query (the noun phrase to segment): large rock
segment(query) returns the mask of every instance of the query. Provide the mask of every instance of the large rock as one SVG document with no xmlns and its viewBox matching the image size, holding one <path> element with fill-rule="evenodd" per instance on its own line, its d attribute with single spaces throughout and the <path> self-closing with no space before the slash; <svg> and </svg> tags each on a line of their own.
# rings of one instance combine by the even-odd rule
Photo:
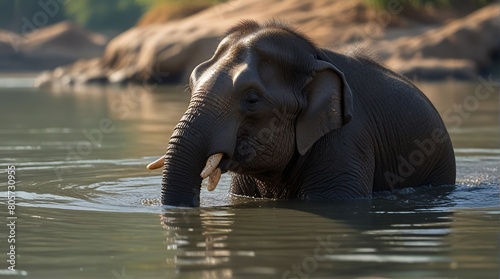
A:
<svg viewBox="0 0 500 279">
<path fill-rule="evenodd" d="M 62 65 L 72 63 L 80 59 L 85 59 L 102 56 L 103 52 L 108 40 L 105 36 L 87 31 L 76 25 L 69 22 L 63 22 L 39 29 L 25 35 L 21 35 L 6 31 L 0 31 L 0 57 L 4 58 L 0 63 L 0 70 L 12 70 L 11 66 L 16 70 L 31 70 L 50 69 Z"/>
<path fill-rule="evenodd" d="M 100 59 L 84 60 L 70 66 L 58 68 L 56 71 L 44 73 L 38 80 L 37 84 L 41 86 L 57 83 L 63 80 L 65 84 L 75 84 L 99 82 L 107 83 L 146 82 L 186 82 L 189 74 L 196 65 L 210 57 L 226 29 L 244 19 L 250 19 L 261 21 L 273 18 L 282 19 L 295 25 L 321 46 L 341 49 L 361 45 L 369 48 L 391 67 L 406 73 L 432 77 L 439 76 L 471 77 L 476 72 L 478 65 L 489 64 L 488 55 L 471 55 L 464 51 L 442 51 L 438 49 L 458 47 L 476 51 L 492 48 L 498 50 L 498 20 L 498 5 L 488 6 L 464 19 L 459 19 L 444 26 L 423 26 L 401 16 L 401 6 L 393 6 L 381 11 L 375 11 L 369 8 L 361 1 L 325 0 L 288 0 L 274 1 L 271 6 L 267 0 L 235 0 L 220 4 L 184 19 L 166 23 L 132 28 L 111 41 Z M 475 42 L 465 38 L 475 38 L 488 46 L 477 47 Z M 434 68 L 446 59 L 448 67 Z M 422 30 L 435 29 L 426 33 Z"/>
<path fill-rule="evenodd" d="M 439 28 L 434 29 L 412 38 L 402 38 L 395 41 L 392 58 L 387 63 L 395 69 L 411 77 L 432 78 L 445 78 L 449 76 L 460 78 L 475 78 L 479 70 L 491 67 L 500 50 L 500 5 L 492 4 L 463 18 L 455 20 Z"/>
</svg>

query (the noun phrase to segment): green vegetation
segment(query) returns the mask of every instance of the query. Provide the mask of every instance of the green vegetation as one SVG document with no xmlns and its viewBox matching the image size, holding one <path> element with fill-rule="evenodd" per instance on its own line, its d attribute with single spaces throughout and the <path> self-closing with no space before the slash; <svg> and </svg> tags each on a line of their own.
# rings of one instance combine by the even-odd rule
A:
<svg viewBox="0 0 500 279">
<path fill-rule="evenodd" d="M 102 31 L 111 30 L 120 32 L 134 26 L 137 22 L 141 25 L 164 22 L 185 17 L 217 4 L 228 0 L 109 0 L 0 0 L 0 29 L 8 29 L 19 33 L 23 33 L 64 20 L 70 20 L 80 24 L 88 29 Z M 495 1 L 493 0 L 464 0 L 460 1 L 448 0 L 363 0 L 370 6 L 383 9 L 397 2 L 416 9 L 431 7 L 440 8 L 450 8 L 460 10 L 474 10 Z"/>
<path fill-rule="evenodd" d="M 36 1 L 30 0 L 29 1 L 23 0 L 0 0 L 0 28 L 12 30 L 18 32 L 23 32 L 22 28 L 29 31 L 36 28 L 54 23 L 65 19 L 66 17 L 59 4 L 55 7 L 50 7 L 49 13 L 45 12 L 43 8 Z"/>
<path fill-rule="evenodd" d="M 209 7 L 228 0 L 106 0 L 105 0 L 0 0 L 0 29 L 8 29 L 20 33 L 49 25 L 64 20 L 70 20 L 92 30 L 104 31 L 106 30 L 123 31 L 133 26 L 146 14 L 145 18 L 141 20 L 141 24 L 147 24 L 166 21 L 185 17 Z"/>
<path fill-rule="evenodd" d="M 64 7 L 66 16 L 73 21 L 78 23 L 87 28 L 95 30 L 104 29 L 121 31 L 129 28 L 134 25 L 144 12 L 145 8 L 137 3 L 136 0 L 66 0 Z"/>
<path fill-rule="evenodd" d="M 479 8 L 488 4 L 495 2 L 495 0 L 463 0 L 459 1 L 449 0 L 411 0 L 413 1 L 405 0 L 400 0 L 400 4 L 412 6 L 415 8 L 431 7 L 442 8 L 452 8 L 457 9 L 465 7 L 470 8 Z M 367 4 L 373 7 L 380 8 L 384 8 L 398 0 L 364 0 Z"/>
<path fill-rule="evenodd" d="M 109 30 L 122 31 L 133 26 L 145 11 L 148 8 L 135 0 L 33 0 L 0 0 L 0 29 L 8 29 L 20 33 L 43 27 L 64 20 L 69 20 L 78 23 L 87 28 L 95 30 Z"/>
</svg>

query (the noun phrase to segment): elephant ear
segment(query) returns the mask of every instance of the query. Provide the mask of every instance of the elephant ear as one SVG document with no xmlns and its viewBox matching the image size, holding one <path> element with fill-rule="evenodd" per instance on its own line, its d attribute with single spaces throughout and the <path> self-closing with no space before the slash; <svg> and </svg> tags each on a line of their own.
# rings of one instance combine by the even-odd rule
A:
<svg viewBox="0 0 500 279">
<path fill-rule="evenodd" d="M 352 93 L 346 81 L 343 73 L 330 63 L 320 60 L 316 60 L 314 76 L 306 85 L 303 90 L 304 98 L 307 104 L 298 117 L 296 124 L 296 142 L 299 153 L 303 155 L 310 149 L 317 140 L 333 130 L 340 128 L 351 120 L 352 106 Z"/>
</svg>

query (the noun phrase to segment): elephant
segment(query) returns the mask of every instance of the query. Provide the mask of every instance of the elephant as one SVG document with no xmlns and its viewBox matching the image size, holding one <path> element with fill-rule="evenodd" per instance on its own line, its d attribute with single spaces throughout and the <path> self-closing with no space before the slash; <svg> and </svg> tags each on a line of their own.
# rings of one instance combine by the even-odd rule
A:
<svg viewBox="0 0 500 279">
<path fill-rule="evenodd" d="M 165 155 L 149 165 L 148 170 L 163 167 L 161 204 L 176 206 L 198 206 L 202 180 L 208 177 L 208 190 L 215 189 L 222 173 L 231 172 L 230 194 L 260 198 L 317 201 L 331 201 L 370 198 L 374 192 L 426 185 L 454 185 L 456 177 L 455 155 L 449 135 L 438 112 L 427 97 L 409 80 L 385 67 L 360 51 L 338 52 L 318 46 L 290 25 L 277 20 L 261 22 L 243 21 L 229 29 L 210 59 L 200 64 L 193 70 L 189 80 L 190 102 L 186 112 L 174 129 Z"/>
</svg>

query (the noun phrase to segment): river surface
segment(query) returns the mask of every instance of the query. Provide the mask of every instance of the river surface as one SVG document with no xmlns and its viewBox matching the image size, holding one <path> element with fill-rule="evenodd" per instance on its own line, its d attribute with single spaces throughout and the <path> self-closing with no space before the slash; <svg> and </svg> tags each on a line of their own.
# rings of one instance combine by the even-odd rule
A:
<svg viewBox="0 0 500 279">
<path fill-rule="evenodd" d="M 255 200 L 228 196 L 229 176 L 224 175 L 217 189 L 212 192 L 202 189 L 201 208 L 172 208 L 159 205 L 161 171 L 146 171 L 145 165 L 164 153 L 173 128 L 186 108 L 189 97 L 180 87 L 154 88 L 148 85 L 130 88 L 88 87 L 71 90 L 40 90 L 31 88 L 32 77 L 0 77 L 0 277 L 53 278 L 105 278 L 126 279 L 181 278 L 481 278 L 498 278 L 500 257 L 499 158 L 499 109 L 498 86 L 491 87 L 483 82 L 467 83 L 460 82 L 418 83 L 443 115 L 453 140 L 457 161 L 457 185 L 453 187 L 423 187 L 379 194 L 371 200 L 331 203 Z M 8 212 L 8 182 L 7 167 L 15 166 L 15 211 Z M 15 238 L 15 262 L 8 263 L 9 238 Z M 15 232 L 6 226 L 15 220 Z M 15 273 L 6 270 L 15 263 Z"/>
</svg>

